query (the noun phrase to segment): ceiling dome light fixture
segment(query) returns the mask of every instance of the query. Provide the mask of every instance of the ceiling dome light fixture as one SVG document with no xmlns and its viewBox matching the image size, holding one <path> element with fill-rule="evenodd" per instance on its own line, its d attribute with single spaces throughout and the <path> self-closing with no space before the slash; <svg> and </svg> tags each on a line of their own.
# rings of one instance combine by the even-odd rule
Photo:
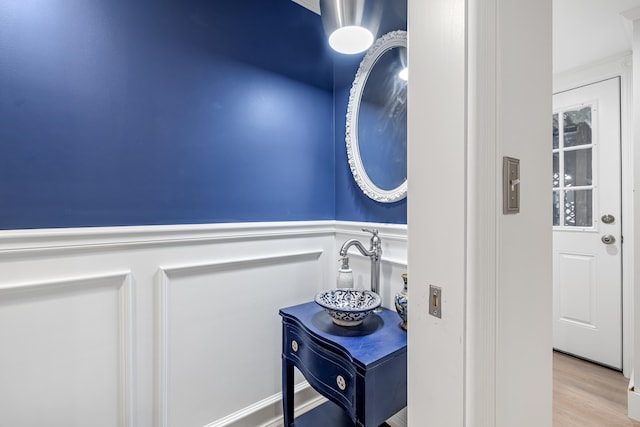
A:
<svg viewBox="0 0 640 427">
<path fill-rule="evenodd" d="M 347 54 L 354 54 L 363 52 L 371 46 L 374 40 L 374 36 L 369 28 L 372 12 L 365 9 L 365 0 L 320 0 L 320 7 L 322 23 L 325 31 L 328 36 L 330 45 L 336 52 Z"/>
<path fill-rule="evenodd" d="M 354 54 L 362 52 L 368 49 L 373 44 L 373 36 L 371 32 L 365 28 L 358 26 L 347 26 L 338 29 L 332 32 L 329 37 L 329 44 L 337 52 L 345 54 Z"/>
</svg>

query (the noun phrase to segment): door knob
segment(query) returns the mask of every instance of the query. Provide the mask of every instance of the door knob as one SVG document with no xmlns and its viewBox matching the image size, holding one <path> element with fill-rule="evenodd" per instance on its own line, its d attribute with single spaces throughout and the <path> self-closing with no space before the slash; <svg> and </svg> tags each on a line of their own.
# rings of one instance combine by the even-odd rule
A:
<svg viewBox="0 0 640 427">
<path fill-rule="evenodd" d="M 612 244 L 615 242 L 615 238 L 614 236 L 609 234 L 610 235 L 604 235 L 601 237 L 601 241 L 605 244 L 610 245 L 608 244 Z"/>
</svg>

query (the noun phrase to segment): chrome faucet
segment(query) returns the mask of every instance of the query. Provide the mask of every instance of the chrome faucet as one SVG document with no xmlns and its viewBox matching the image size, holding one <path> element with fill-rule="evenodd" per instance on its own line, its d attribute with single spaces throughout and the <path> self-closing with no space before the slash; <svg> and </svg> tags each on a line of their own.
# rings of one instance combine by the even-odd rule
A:
<svg viewBox="0 0 640 427">
<path fill-rule="evenodd" d="M 363 256 L 369 257 L 371 261 L 371 290 L 379 295 L 380 273 L 380 269 L 382 249 L 381 240 L 378 234 L 378 229 L 363 229 L 361 230 L 372 234 L 370 242 L 370 248 L 367 250 L 358 239 L 351 239 L 344 242 L 340 250 L 340 256 L 344 258 L 347 254 L 348 251 L 351 246 L 355 246 Z"/>
</svg>

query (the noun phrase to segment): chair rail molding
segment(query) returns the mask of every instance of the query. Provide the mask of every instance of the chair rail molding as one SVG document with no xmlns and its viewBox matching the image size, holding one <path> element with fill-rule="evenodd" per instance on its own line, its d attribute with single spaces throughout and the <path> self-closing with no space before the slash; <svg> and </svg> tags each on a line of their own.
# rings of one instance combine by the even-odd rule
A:
<svg viewBox="0 0 640 427">
<path fill-rule="evenodd" d="M 298 222 L 226 223 L 214 224 L 160 225 L 113 227 L 96 227 L 53 229 L 15 230 L 0 231 L 0 253 L 4 256 L 18 254 L 80 249 L 84 252 L 93 248 L 97 250 L 112 249 L 124 249 L 129 247 L 152 246 L 182 245 L 187 242 L 196 243 L 219 242 L 242 240 L 266 239 L 272 237 L 300 237 L 325 234 L 332 235 L 335 229 L 335 221 L 302 221 Z"/>
</svg>

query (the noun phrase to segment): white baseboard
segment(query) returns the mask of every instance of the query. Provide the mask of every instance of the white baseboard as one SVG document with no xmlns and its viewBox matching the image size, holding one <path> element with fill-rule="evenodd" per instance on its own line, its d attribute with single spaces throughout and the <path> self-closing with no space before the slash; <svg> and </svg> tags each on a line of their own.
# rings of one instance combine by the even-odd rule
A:
<svg viewBox="0 0 640 427">
<path fill-rule="evenodd" d="M 634 379 L 634 374 L 632 371 L 631 377 L 629 383 L 627 397 L 628 397 L 627 410 L 627 416 L 635 420 L 640 420 L 640 394 L 635 390 Z"/>
<path fill-rule="evenodd" d="M 282 394 L 278 393 L 272 396 L 205 426 L 203 427 L 282 427 L 283 423 L 282 402 Z M 327 400 L 321 396 L 305 381 L 297 385 L 294 390 L 295 396 L 294 400 L 296 403 L 294 412 L 296 417 L 297 416 L 325 402 Z"/>
</svg>

